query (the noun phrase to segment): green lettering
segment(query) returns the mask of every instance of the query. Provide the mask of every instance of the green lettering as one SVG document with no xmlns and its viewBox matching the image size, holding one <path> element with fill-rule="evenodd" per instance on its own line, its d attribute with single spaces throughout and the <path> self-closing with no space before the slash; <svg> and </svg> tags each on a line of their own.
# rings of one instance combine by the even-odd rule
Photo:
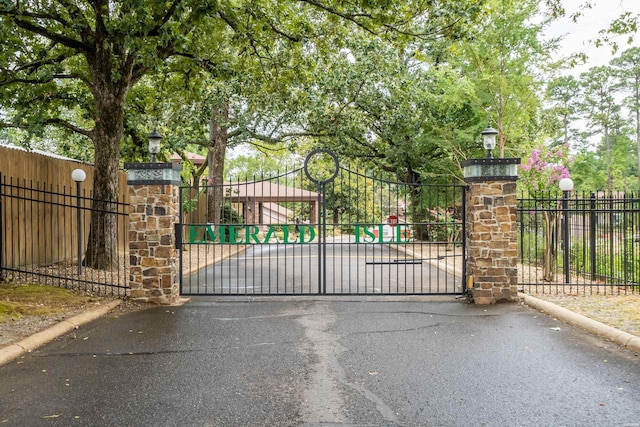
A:
<svg viewBox="0 0 640 427">
<path fill-rule="evenodd" d="M 210 225 L 206 225 L 205 227 L 204 225 L 205 231 L 205 237 L 209 237 L 208 238 L 211 242 L 215 242 L 216 240 L 216 235 L 214 231 L 214 226 Z M 205 239 L 207 238 L 203 238 L 203 241 L 207 240 Z"/>
<path fill-rule="evenodd" d="M 298 243 L 298 242 L 297 235 L 294 241 L 289 241 L 289 227 L 290 226 L 286 225 L 283 227 L 284 237 L 284 243 L 287 244 L 294 243 Z"/>
<path fill-rule="evenodd" d="M 355 239 L 355 243 L 360 243 L 360 239 L 361 227 L 360 225 L 355 225 L 354 227 Z"/>
<path fill-rule="evenodd" d="M 307 243 L 311 243 L 315 238 L 315 230 L 313 227 L 304 225 L 299 225 L 300 235 L 300 243 L 302 244 Z M 305 241 L 306 233 L 307 229 L 309 232 L 308 240 Z"/>
<path fill-rule="evenodd" d="M 255 243 L 261 244 L 262 243 L 259 239 L 258 235 L 260 231 L 258 226 L 245 226 L 245 243 L 248 244 L 252 244 L 251 240 L 252 238 Z"/>
<path fill-rule="evenodd" d="M 235 225 L 231 225 L 230 227 L 229 225 L 229 242 L 227 243 L 234 244 L 238 244 L 242 243 L 242 237 L 238 235 L 238 231 Z"/>
<path fill-rule="evenodd" d="M 267 244 L 270 242 L 271 236 L 275 234 L 274 228 L 273 227 L 269 227 L 267 234 L 264 240 L 263 244 Z M 275 238 L 276 239 L 276 243 L 280 243 L 277 238 L 277 234 Z"/>
<path fill-rule="evenodd" d="M 368 228 L 372 227 L 374 226 L 365 225 L 363 229 L 365 236 L 364 240 L 363 238 L 363 243 L 372 243 L 374 242 L 376 237 L 373 231 Z M 366 237 L 370 237 L 372 239 L 368 241 L 367 241 Z"/>
<path fill-rule="evenodd" d="M 199 230 L 203 227 L 199 226 L 191 225 L 189 228 L 189 243 L 192 244 L 202 243 L 204 241 L 202 240 L 198 240 L 198 238 Z"/>
<path fill-rule="evenodd" d="M 406 243 L 410 242 L 411 238 L 411 234 L 410 229 L 406 226 L 396 225 L 396 241 L 399 243 Z"/>
<path fill-rule="evenodd" d="M 228 243 L 226 240 L 226 231 L 227 227 L 224 225 L 219 225 L 218 228 L 218 235 L 220 242 L 218 243 L 223 244 Z"/>
<path fill-rule="evenodd" d="M 387 241 L 384 241 L 384 229 L 385 225 L 384 224 L 380 224 L 379 226 L 378 224 L 378 239 L 379 243 L 391 243 L 394 241 L 393 236 L 393 234 L 392 233 L 391 240 Z"/>
</svg>

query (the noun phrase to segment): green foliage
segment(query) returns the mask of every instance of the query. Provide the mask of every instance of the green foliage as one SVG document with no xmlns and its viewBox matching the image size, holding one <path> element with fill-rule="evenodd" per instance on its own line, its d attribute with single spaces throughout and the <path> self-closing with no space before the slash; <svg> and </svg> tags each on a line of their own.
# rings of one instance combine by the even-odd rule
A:
<svg viewBox="0 0 640 427">
<path fill-rule="evenodd" d="M 572 270 L 576 270 L 589 277 L 593 272 L 598 280 L 604 280 L 610 283 L 640 283 L 640 245 L 637 240 L 637 237 L 629 236 L 622 245 L 616 245 L 616 250 L 611 254 L 608 249 L 610 244 L 609 239 L 600 238 L 596 239 L 596 251 L 595 266 L 593 266 L 590 254 L 589 242 L 579 241 L 571 245 L 570 260 Z M 562 265 L 562 257 L 558 257 L 558 262 Z"/>
<path fill-rule="evenodd" d="M 537 266 L 541 266 L 544 258 L 545 247 L 544 242 L 544 236 L 533 227 L 528 224 L 523 227 L 524 231 L 518 233 L 518 243 L 519 258 L 529 264 Z M 534 215 L 526 215 L 519 220 L 531 222 L 531 217 Z"/>
<path fill-rule="evenodd" d="M 482 117 L 482 127 L 477 128 L 478 133 L 490 121 L 499 132 L 496 150 L 498 157 L 504 157 L 506 152 L 516 156 L 524 149 L 536 142 L 541 104 L 541 97 L 543 77 L 536 73 L 551 66 L 550 56 L 555 42 L 543 42 L 541 38 L 542 30 L 550 21 L 543 15 L 540 2 L 536 0 L 490 0 L 485 3 L 483 10 L 485 18 L 475 26 L 471 41 L 463 39 L 452 47 L 453 57 L 465 77 L 469 79 L 474 88 L 472 105 Z"/>
<path fill-rule="evenodd" d="M 435 208 L 427 209 L 427 224 L 426 224 L 428 240 L 438 242 L 452 242 L 460 240 L 462 229 L 462 221 L 459 214 L 454 209 L 437 206 Z"/>
<path fill-rule="evenodd" d="M 567 145 L 575 139 L 578 133 L 574 124 L 578 117 L 578 112 L 580 96 L 580 86 L 577 80 L 572 76 L 562 76 L 552 80 L 547 84 L 546 91 L 546 98 L 550 103 L 550 107 L 545 112 L 545 119 L 543 122 L 546 127 L 552 141 L 552 145 Z"/>
</svg>

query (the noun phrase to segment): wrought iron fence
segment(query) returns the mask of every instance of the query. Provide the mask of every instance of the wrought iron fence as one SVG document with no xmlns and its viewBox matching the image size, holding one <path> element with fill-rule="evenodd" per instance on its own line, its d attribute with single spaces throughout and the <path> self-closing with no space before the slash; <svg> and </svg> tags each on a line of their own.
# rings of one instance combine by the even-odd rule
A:
<svg viewBox="0 0 640 427">
<path fill-rule="evenodd" d="M 39 283 L 79 290 L 93 294 L 123 296 L 128 294 L 128 258 L 126 253 L 128 232 L 128 203 L 100 201 L 92 198 L 90 192 L 80 191 L 80 187 L 56 186 L 9 179 L 3 175 L 0 179 L 0 278 L 5 281 Z M 115 232 L 104 233 L 112 240 L 105 257 L 108 261 L 98 269 L 85 265 L 84 254 L 91 232 L 91 215 L 97 212 L 103 214 L 96 217 L 107 219 L 103 223 L 95 221 L 93 233 L 98 233 L 101 226 L 109 227 L 116 223 Z"/>
<path fill-rule="evenodd" d="M 577 194 L 558 196 L 550 194 L 527 198 L 521 197 L 518 201 L 517 217 L 519 230 L 519 283 L 526 292 L 536 293 L 604 294 L 640 293 L 640 199 L 637 194 L 625 194 L 619 195 L 595 193 Z"/>
</svg>

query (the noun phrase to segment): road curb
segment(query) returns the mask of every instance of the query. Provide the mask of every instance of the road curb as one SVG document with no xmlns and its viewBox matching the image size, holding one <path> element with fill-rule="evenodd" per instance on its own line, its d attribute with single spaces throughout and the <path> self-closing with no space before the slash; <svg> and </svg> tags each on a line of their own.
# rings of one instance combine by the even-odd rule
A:
<svg viewBox="0 0 640 427">
<path fill-rule="evenodd" d="M 47 343 L 65 334 L 74 330 L 83 325 L 99 318 L 103 316 L 121 304 L 122 300 L 114 300 L 89 311 L 85 312 L 64 320 L 44 330 L 34 334 L 22 340 L 4 347 L 0 349 L 0 367 L 26 353 L 30 352 Z"/>
<path fill-rule="evenodd" d="M 624 347 L 636 353 L 640 354 L 640 338 L 633 335 L 574 312 L 547 301 L 541 300 L 530 295 L 524 294 L 518 294 L 522 297 L 525 304 L 553 316 L 559 320 L 580 328 Z"/>
</svg>

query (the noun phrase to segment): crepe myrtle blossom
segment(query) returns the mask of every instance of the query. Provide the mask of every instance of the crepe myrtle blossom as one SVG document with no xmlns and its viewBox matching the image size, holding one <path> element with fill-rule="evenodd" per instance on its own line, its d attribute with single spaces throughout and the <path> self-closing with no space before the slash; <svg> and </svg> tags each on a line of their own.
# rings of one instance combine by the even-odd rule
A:
<svg viewBox="0 0 640 427">
<path fill-rule="evenodd" d="M 519 182 L 525 187 L 526 191 L 531 192 L 555 190 L 558 184 L 561 179 L 570 177 L 568 166 L 574 161 L 569 154 L 569 149 L 568 145 L 563 145 L 552 149 L 545 147 L 540 147 L 532 150 L 531 154 L 520 166 L 520 176 Z"/>
</svg>

